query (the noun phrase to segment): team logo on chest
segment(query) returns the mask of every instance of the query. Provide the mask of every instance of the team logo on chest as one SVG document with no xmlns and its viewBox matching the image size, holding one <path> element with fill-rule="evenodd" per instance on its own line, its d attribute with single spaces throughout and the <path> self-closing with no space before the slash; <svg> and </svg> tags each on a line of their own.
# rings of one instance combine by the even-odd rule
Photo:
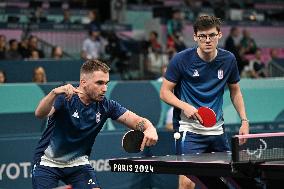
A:
<svg viewBox="0 0 284 189">
<path fill-rule="evenodd" d="M 100 122 L 101 120 L 100 115 L 101 117 L 101 113 L 99 112 L 97 112 L 96 115 L 96 123 Z"/>
<path fill-rule="evenodd" d="M 223 75 L 223 71 L 224 70 L 220 69 L 218 71 L 218 79 L 223 79 L 224 73 Z"/>
</svg>

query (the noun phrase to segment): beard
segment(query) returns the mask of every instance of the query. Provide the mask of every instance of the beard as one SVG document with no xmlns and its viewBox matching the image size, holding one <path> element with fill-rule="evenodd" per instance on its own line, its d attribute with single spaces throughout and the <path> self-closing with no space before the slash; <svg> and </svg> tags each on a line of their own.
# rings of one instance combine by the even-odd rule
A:
<svg viewBox="0 0 284 189">
<path fill-rule="evenodd" d="M 101 94 L 94 93 L 86 92 L 86 94 L 89 100 L 94 101 L 102 101 L 104 99 L 105 95 Z"/>
</svg>

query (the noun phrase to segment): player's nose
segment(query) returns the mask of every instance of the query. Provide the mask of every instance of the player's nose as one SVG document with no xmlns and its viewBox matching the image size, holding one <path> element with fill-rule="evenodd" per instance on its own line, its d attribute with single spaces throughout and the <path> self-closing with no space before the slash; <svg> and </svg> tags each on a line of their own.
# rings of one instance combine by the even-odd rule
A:
<svg viewBox="0 0 284 189">
<path fill-rule="evenodd" d="M 107 85 L 103 85 L 102 90 L 104 92 L 106 92 L 108 87 Z"/>
</svg>

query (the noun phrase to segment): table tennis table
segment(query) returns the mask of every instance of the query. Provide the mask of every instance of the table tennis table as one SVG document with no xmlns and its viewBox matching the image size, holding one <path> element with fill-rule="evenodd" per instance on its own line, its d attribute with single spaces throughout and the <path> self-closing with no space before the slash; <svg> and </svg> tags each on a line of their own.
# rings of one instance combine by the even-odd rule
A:
<svg viewBox="0 0 284 189">
<path fill-rule="evenodd" d="M 254 162 L 238 164 L 233 164 L 231 160 L 231 152 L 216 152 L 214 153 L 208 153 L 185 155 L 174 155 L 158 156 L 148 157 L 126 158 L 110 159 L 109 163 L 111 167 L 111 171 L 116 172 L 150 173 L 162 174 L 193 175 L 197 176 L 220 177 L 233 177 L 237 180 L 236 178 L 240 178 L 242 183 L 239 185 L 250 185 L 246 182 L 253 178 L 259 178 L 269 184 L 270 188 L 274 188 L 284 177 L 284 161 L 262 162 L 264 163 L 259 162 L 255 163 Z M 246 180 L 242 180 L 241 178 L 246 178 Z"/>
<path fill-rule="evenodd" d="M 224 177 L 233 178 L 239 186 L 246 186 L 243 188 L 260 188 L 258 187 L 250 187 L 255 185 L 255 180 L 259 180 L 265 184 L 265 188 L 274 188 L 280 184 L 284 178 L 284 162 L 282 157 L 280 161 L 266 161 L 262 159 L 250 161 L 233 161 L 233 159 L 247 158 L 245 157 L 237 156 L 231 152 L 215 152 L 211 153 L 189 154 L 157 156 L 145 157 L 118 158 L 109 160 L 111 171 L 116 172 L 150 173 L 163 174 L 192 175 L 200 177 L 213 177 L 211 178 Z M 276 149 L 277 154 L 283 156 L 284 152 L 283 148 L 284 144 L 279 140 L 278 144 L 280 148 L 262 149 L 262 156 L 269 159 L 271 155 L 274 155 Z M 241 155 L 248 150 L 238 151 L 234 148 L 233 148 L 238 154 L 236 155 Z M 235 137 L 233 141 L 236 141 Z"/>
</svg>

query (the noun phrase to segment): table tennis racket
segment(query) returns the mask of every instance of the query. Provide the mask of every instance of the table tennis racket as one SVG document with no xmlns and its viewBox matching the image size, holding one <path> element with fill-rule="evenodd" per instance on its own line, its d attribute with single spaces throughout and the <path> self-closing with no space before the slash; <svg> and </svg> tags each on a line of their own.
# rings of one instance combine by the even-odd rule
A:
<svg viewBox="0 0 284 189">
<path fill-rule="evenodd" d="M 145 134 L 141 131 L 135 130 L 131 130 L 127 132 L 126 132 L 123 137 L 122 140 L 122 146 L 126 152 L 131 153 L 136 153 L 140 152 L 141 145 L 143 141 L 144 135 Z"/>
<path fill-rule="evenodd" d="M 205 127 L 211 127 L 215 125 L 217 121 L 216 119 L 216 115 L 215 112 L 211 109 L 207 107 L 201 107 L 199 108 L 198 109 L 198 113 L 202 119 L 203 121 L 202 125 Z"/>
</svg>

